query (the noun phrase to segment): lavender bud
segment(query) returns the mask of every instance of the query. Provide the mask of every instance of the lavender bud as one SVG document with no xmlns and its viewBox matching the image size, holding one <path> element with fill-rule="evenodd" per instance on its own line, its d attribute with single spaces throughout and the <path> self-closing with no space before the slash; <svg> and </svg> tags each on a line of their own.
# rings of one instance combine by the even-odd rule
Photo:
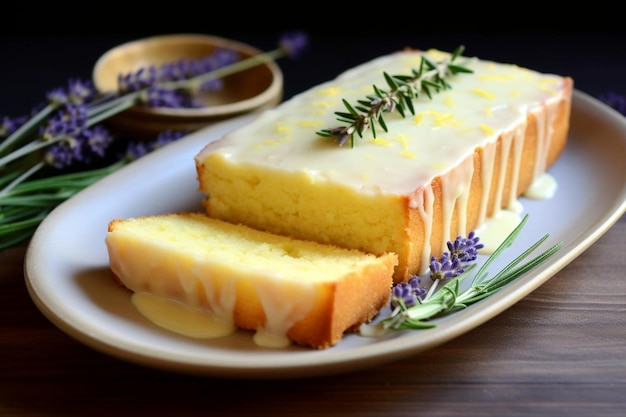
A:
<svg viewBox="0 0 626 417">
<path fill-rule="evenodd" d="M 74 104 L 84 104 L 90 101 L 96 94 L 96 90 L 91 81 L 84 81 L 76 79 L 70 79 L 68 82 L 68 97 L 70 102 Z"/>
<path fill-rule="evenodd" d="M 297 32 L 289 32 L 282 35 L 279 42 L 280 48 L 285 51 L 288 56 L 293 58 L 297 58 L 306 48 L 308 43 L 308 39 L 307 35 L 303 32 L 295 31 Z"/>
<path fill-rule="evenodd" d="M 152 146 L 152 149 L 157 149 L 165 146 L 170 143 L 175 141 L 183 137 L 189 133 L 188 131 L 179 131 L 167 130 L 158 134 L 156 139 Z"/>
<path fill-rule="evenodd" d="M 78 134 L 86 126 L 87 118 L 87 110 L 86 105 L 82 105 L 68 104 L 62 108 L 50 117 L 45 125 L 41 125 L 39 132 L 42 138 L 46 140 L 52 139 L 58 136 L 65 135 L 72 136 Z"/>
<path fill-rule="evenodd" d="M 151 150 L 149 146 L 146 142 L 142 141 L 137 141 L 133 142 L 129 142 L 126 149 L 123 159 L 129 161 L 133 161 L 138 159 L 148 154 Z"/>
<path fill-rule="evenodd" d="M 431 261 L 429 266 L 430 272 L 430 276 L 432 280 L 441 280 L 455 277 L 462 273 L 464 270 L 458 257 L 455 253 L 451 255 L 447 252 L 438 259 L 434 256 L 431 257 Z"/>
<path fill-rule="evenodd" d="M 44 160 L 46 164 L 57 169 L 61 169 L 69 167 L 76 161 L 82 159 L 83 155 L 79 140 L 77 138 L 70 136 L 66 136 L 64 139 L 49 147 L 44 156 Z"/>
<path fill-rule="evenodd" d="M 187 90 L 179 89 L 171 89 L 156 87 L 150 87 L 142 97 L 142 102 L 151 107 L 176 108 L 193 107 L 191 97 Z"/>
<path fill-rule="evenodd" d="M 65 90 L 61 88 L 55 88 L 46 94 L 46 98 L 51 104 L 55 104 L 60 105 L 67 103 L 69 100 Z"/>
<path fill-rule="evenodd" d="M 109 131 L 100 125 L 96 125 L 91 129 L 83 131 L 84 143 L 89 151 L 89 154 L 95 155 L 99 157 L 105 157 L 106 151 L 113 141 L 113 138 Z"/>
<path fill-rule="evenodd" d="M 623 115 L 626 116 L 626 97 L 615 92 L 610 92 L 604 93 L 599 95 L 598 98 L 603 102 Z"/>
<path fill-rule="evenodd" d="M 393 288 L 390 303 L 391 308 L 394 308 L 402 304 L 407 307 L 410 307 L 418 303 L 419 299 L 423 299 L 427 292 L 425 288 L 420 286 L 421 281 L 417 275 L 413 275 L 408 282 L 397 283 Z"/>
<path fill-rule="evenodd" d="M 461 262 L 466 263 L 474 261 L 477 258 L 478 250 L 484 247 L 483 243 L 479 243 L 479 237 L 475 235 L 475 231 L 471 231 L 467 238 L 460 236 L 457 237 L 454 242 L 447 242 L 447 246 L 451 254 L 456 254 Z"/>
<path fill-rule="evenodd" d="M 26 122 L 28 118 L 25 116 L 15 118 L 11 118 L 4 116 L 0 125 L 0 138 L 5 138 L 9 136 L 14 132 Z"/>
</svg>

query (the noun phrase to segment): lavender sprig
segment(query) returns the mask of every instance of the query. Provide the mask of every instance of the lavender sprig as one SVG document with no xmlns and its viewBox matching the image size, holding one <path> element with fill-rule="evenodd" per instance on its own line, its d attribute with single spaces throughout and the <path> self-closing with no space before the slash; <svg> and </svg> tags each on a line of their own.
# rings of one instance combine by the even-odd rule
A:
<svg viewBox="0 0 626 417">
<path fill-rule="evenodd" d="M 453 88 L 445 78 L 462 73 L 472 73 L 473 71 L 465 66 L 455 62 L 462 54 L 465 46 L 459 46 L 451 55 L 449 59 L 434 63 L 423 55 L 418 69 L 413 69 L 411 75 L 391 75 L 386 72 L 382 73 L 389 90 L 382 89 L 374 84 L 374 95 L 369 95 L 363 100 L 358 100 L 358 104 L 352 105 L 346 99 L 341 100 L 348 112 L 334 112 L 338 116 L 337 120 L 348 125 L 318 130 L 317 135 L 336 139 L 340 147 L 350 138 L 351 147 L 355 146 L 355 134 L 362 138 L 365 131 L 371 128 L 373 137 L 377 138 L 376 125 L 379 125 L 386 133 L 388 129 L 383 114 L 396 111 L 404 118 L 407 112 L 415 114 L 413 101 L 423 93 L 431 100 L 433 93 Z"/>
<path fill-rule="evenodd" d="M 188 86 L 182 85 L 176 88 L 163 88 L 164 83 L 189 80 L 195 77 L 200 77 L 213 71 L 234 64 L 239 58 L 237 52 L 231 49 L 219 48 L 209 55 L 196 60 L 184 59 L 175 62 L 167 63 L 158 66 L 154 65 L 143 67 L 136 71 L 118 75 L 118 93 L 125 94 L 143 90 L 145 92 L 139 96 L 141 102 L 149 107 L 182 108 L 199 108 L 205 105 L 199 101 L 199 92 L 208 92 L 220 89 L 223 83 L 221 79 L 213 79 L 201 82 L 198 88 L 191 88 L 191 82 Z"/>
<path fill-rule="evenodd" d="M 454 242 L 447 242 L 448 252 L 444 252 L 438 259 L 432 255 L 429 267 L 430 271 L 430 276 L 433 281 L 433 283 L 428 291 L 427 298 L 435 291 L 439 282 L 447 279 L 456 277 L 462 274 L 471 263 L 477 259 L 478 251 L 485 246 L 479 242 L 479 238 L 473 230 L 467 237 L 458 236 Z"/>
<path fill-rule="evenodd" d="M 278 48 L 239 61 L 232 51 L 219 50 L 203 60 L 195 62 L 182 61 L 174 63 L 155 76 L 157 70 L 148 68 L 135 74 L 123 76 L 125 82 L 119 92 L 98 94 L 91 82 L 70 79 L 66 88 L 55 88 L 46 95 L 46 102 L 35 107 L 31 115 L 14 118 L 0 118 L 0 250 L 29 237 L 44 217 L 58 204 L 104 176 L 148 152 L 169 142 L 188 132 L 162 132 L 154 143 L 133 143 L 130 148 L 111 161 L 110 148 L 114 143 L 115 132 L 111 132 L 99 123 L 136 105 L 188 107 L 193 105 L 194 93 L 220 87 L 221 78 L 281 57 L 298 55 L 306 46 L 307 38 L 302 32 L 292 32 L 281 35 Z"/>
<path fill-rule="evenodd" d="M 308 36 L 303 32 L 295 31 L 284 33 L 279 40 L 279 45 L 276 49 L 246 58 L 211 70 L 211 71 L 188 78 L 160 80 L 138 89 L 133 88 L 122 96 L 114 99 L 104 105 L 104 111 L 108 107 L 112 107 L 122 102 L 132 101 L 133 105 L 139 103 L 150 103 L 150 89 L 160 88 L 160 105 L 171 105 L 166 100 L 177 101 L 182 101 L 186 99 L 179 97 L 164 98 L 163 93 L 165 89 L 172 94 L 188 94 L 195 95 L 199 92 L 215 86 L 215 82 L 229 75 L 284 57 L 298 57 L 306 47 L 308 42 Z"/>
<path fill-rule="evenodd" d="M 65 131 L 55 136 L 33 138 L 27 134 L 45 121 L 49 115 L 63 105 L 68 104 L 75 104 L 79 105 L 89 103 L 86 108 L 87 118 L 82 122 L 82 126 L 86 128 L 94 125 L 137 104 L 142 103 L 162 104 L 168 100 L 161 95 L 157 100 L 149 91 L 157 88 L 162 94 L 164 89 L 174 90 L 184 88 L 196 93 L 210 82 L 224 77 L 285 56 L 297 56 L 308 41 L 306 34 L 299 32 L 290 32 L 282 35 L 279 41 L 279 45 L 276 49 L 243 59 L 188 78 L 181 77 L 153 79 L 154 83 L 140 84 L 141 89 L 127 88 L 117 95 L 107 95 L 90 100 L 96 92 L 88 82 L 70 81 L 70 93 L 66 94 L 59 89 L 48 95 L 49 105 L 28 121 L 24 127 L 12 132 L 10 136 L 0 142 L 0 173 L 8 163 L 66 138 Z M 23 144 L 21 148 L 13 149 L 16 145 Z"/>
<path fill-rule="evenodd" d="M 502 252 L 512 245 L 526 223 L 529 215 L 527 213 L 519 224 L 487 259 L 474 275 L 470 287 L 462 292 L 461 284 L 477 267 L 474 254 L 482 246 L 473 232 L 465 239 L 459 238 L 453 243 L 448 242 L 448 247 L 453 253 L 444 254 L 440 260 L 434 259 L 431 263 L 431 276 L 434 280 L 433 285 L 441 280 L 448 280 L 445 285 L 437 290 L 426 293 L 426 288 L 416 287 L 417 277 L 412 277 L 408 283 L 397 284 L 392 290 L 390 305 L 392 313 L 374 325 L 362 325 L 361 334 L 380 334 L 395 330 L 431 328 L 437 326 L 431 319 L 453 311 L 465 308 L 497 292 L 508 283 L 539 265 L 557 252 L 563 244 L 558 242 L 527 262 L 522 264 L 550 235 L 545 235 L 488 280 L 487 270 Z M 453 257 L 459 262 L 452 262 Z"/>
</svg>

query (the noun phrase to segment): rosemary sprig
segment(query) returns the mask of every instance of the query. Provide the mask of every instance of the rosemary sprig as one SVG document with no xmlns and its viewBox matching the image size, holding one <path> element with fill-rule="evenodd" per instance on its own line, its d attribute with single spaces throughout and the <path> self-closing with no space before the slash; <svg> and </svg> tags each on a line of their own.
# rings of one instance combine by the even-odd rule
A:
<svg viewBox="0 0 626 417">
<path fill-rule="evenodd" d="M 487 279 L 488 275 L 487 271 L 500 254 L 510 247 L 528 220 L 527 213 L 520 223 L 487 259 L 474 275 L 471 285 L 468 289 L 461 291 L 461 283 L 475 270 L 477 265 L 473 263 L 462 269 L 462 273 L 449 280 L 445 285 L 434 292 L 429 292 L 422 300 L 419 296 L 426 294 L 426 289 L 413 287 L 417 296 L 410 298 L 393 295 L 391 300 L 392 312 L 375 325 L 364 325 L 362 329 L 362 334 L 381 334 L 392 330 L 421 329 L 433 328 L 437 325 L 429 320 L 438 316 L 467 307 L 497 292 L 506 285 L 525 273 L 531 270 L 555 254 L 562 247 L 562 242 L 558 242 L 527 262 L 522 264 L 550 235 L 546 234 L 508 264 L 491 278 Z M 405 283 L 400 285 L 409 286 Z"/>
<path fill-rule="evenodd" d="M 318 130 L 317 135 L 325 137 L 335 138 L 340 146 L 350 138 L 352 148 L 355 144 L 354 137 L 356 133 L 361 139 L 365 131 L 371 128 L 374 139 L 377 135 L 376 125 L 380 126 L 386 133 L 388 129 L 383 114 L 396 111 L 404 118 L 407 112 L 415 114 L 413 100 L 418 98 L 423 92 L 430 100 L 433 93 L 453 88 L 445 78 L 462 73 L 472 73 L 473 71 L 463 64 L 455 62 L 462 54 L 465 46 L 461 45 L 454 50 L 449 59 L 433 62 L 423 55 L 418 69 L 412 69 L 411 75 L 391 75 L 387 72 L 383 72 L 384 79 L 389 89 L 385 90 L 375 85 L 373 87 L 375 95 L 369 95 L 364 99 L 358 100 L 356 105 L 350 104 L 345 98 L 342 101 L 348 112 L 334 112 L 338 116 L 337 120 L 348 125 Z"/>
</svg>

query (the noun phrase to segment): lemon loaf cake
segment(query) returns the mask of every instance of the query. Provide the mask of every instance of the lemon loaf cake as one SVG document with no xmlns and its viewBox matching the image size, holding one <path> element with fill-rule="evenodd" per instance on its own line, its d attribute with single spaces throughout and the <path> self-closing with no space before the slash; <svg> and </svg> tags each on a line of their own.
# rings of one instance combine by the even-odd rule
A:
<svg viewBox="0 0 626 417">
<path fill-rule="evenodd" d="M 198 182 L 208 216 L 270 232 L 364 251 L 379 255 L 389 252 L 397 253 L 399 262 L 394 275 L 395 282 L 405 281 L 413 274 L 426 272 L 430 256 L 444 252 L 446 242 L 475 229 L 503 209 L 514 207 L 523 193 L 546 172 L 564 150 L 568 133 L 573 81 L 570 77 L 541 73 L 512 64 L 499 63 L 437 50 L 420 51 L 407 49 L 374 59 L 341 74 L 334 80 L 312 87 L 262 114 L 251 122 L 206 145 L 195 157 Z M 427 83 L 419 84 L 428 88 L 412 100 L 413 111 L 401 100 L 388 100 L 389 111 L 382 114 L 384 125 L 374 125 L 377 116 L 360 126 L 361 135 L 353 134 L 354 141 L 343 143 L 319 132 L 335 132 L 346 121 L 350 122 L 346 102 L 354 108 L 371 108 L 382 100 L 372 101 L 376 90 L 393 91 L 384 74 L 412 76 L 430 74 L 432 80 L 444 80 L 439 89 Z M 451 61 L 455 60 L 471 72 L 450 74 Z M 416 72 L 425 61 L 432 64 L 429 71 Z M 396 84 L 402 88 L 403 80 L 396 76 Z M 404 114 L 396 111 L 402 103 Z"/>
<path fill-rule="evenodd" d="M 171 213 L 113 220 L 109 222 L 106 244 L 112 272 L 118 282 L 133 292 L 134 301 L 141 312 L 152 312 L 146 316 L 160 325 L 159 317 L 173 324 L 167 328 L 175 330 L 190 326 L 190 314 L 177 318 L 167 317 L 172 307 L 155 315 L 154 310 L 162 307 L 164 301 L 178 303 L 180 308 L 208 315 L 221 324 L 220 337 L 240 328 L 254 331 L 256 343 L 271 346 L 293 344 L 322 349 L 337 344 L 346 332 L 356 331 L 359 325 L 370 321 L 389 300 L 394 268 L 397 263 L 397 255 L 389 253 L 380 256 L 272 234 L 210 218 L 203 213 Z M 195 333 L 193 329 L 180 332 L 192 337 L 202 332 L 204 338 L 218 335 L 205 334 L 211 327 L 203 324 Z M 146 304 L 152 298 L 153 304 Z"/>
</svg>

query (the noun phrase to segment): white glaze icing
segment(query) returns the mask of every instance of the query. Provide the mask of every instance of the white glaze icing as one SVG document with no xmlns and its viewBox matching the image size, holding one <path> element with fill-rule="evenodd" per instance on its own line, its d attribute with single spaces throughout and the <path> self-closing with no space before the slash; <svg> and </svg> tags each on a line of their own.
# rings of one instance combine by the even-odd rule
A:
<svg viewBox="0 0 626 417">
<path fill-rule="evenodd" d="M 480 242 L 485 246 L 477 252 L 486 255 L 493 253 L 498 247 L 515 228 L 521 222 L 521 216 L 518 211 L 508 210 L 501 210 L 493 216 L 486 219 L 476 231 L 476 233 L 480 238 Z"/>
<path fill-rule="evenodd" d="M 537 179 L 531 185 L 528 190 L 525 191 L 524 196 L 528 198 L 540 200 L 552 198 L 556 192 L 558 185 L 556 180 L 553 176 L 546 172 Z"/>
<path fill-rule="evenodd" d="M 232 321 L 226 322 L 219 319 L 207 309 L 193 308 L 186 303 L 166 297 L 160 297 L 150 293 L 144 292 L 137 292 L 132 295 L 131 299 L 133 304 L 142 315 L 154 323 L 168 330 L 190 337 L 203 339 L 208 338 L 217 338 L 229 335 L 236 331 L 236 327 L 232 325 Z"/>
<path fill-rule="evenodd" d="M 372 84 L 384 86 L 383 72 L 406 74 L 419 63 L 421 54 L 417 52 L 404 52 L 381 57 L 346 72 L 336 79 L 312 88 L 265 112 L 252 122 L 226 135 L 224 139 L 208 145 L 199 156 L 219 152 L 226 158 L 242 163 L 263 164 L 277 169 L 305 173 L 312 181 L 332 181 L 346 184 L 365 192 L 380 192 L 407 195 L 414 191 L 417 184 L 427 184 L 436 176 L 445 174 L 450 168 L 458 165 L 478 147 L 497 140 L 499 134 L 524 125 L 528 112 L 549 108 L 544 117 L 539 117 L 542 150 L 548 148 L 549 132 L 563 79 L 559 76 L 539 73 L 514 65 L 475 60 L 468 64 L 475 74 L 461 74 L 448 79 L 453 88 L 434 94 L 432 100 L 423 95 L 415 101 L 416 115 L 403 118 L 396 113 L 387 113 L 385 119 L 390 131 L 384 133 L 379 127 L 377 138 L 373 138 L 371 130 L 365 132 L 363 140 L 357 137 L 353 150 L 346 144 L 340 153 L 333 141 L 315 134 L 319 130 L 340 125 L 334 112 L 345 111 L 340 99 L 354 103 L 372 92 Z M 448 56 L 440 51 L 429 51 L 429 57 L 433 59 Z M 545 168 L 543 161 L 536 167 L 541 174 Z M 537 159 L 543 160 L 546 155 L 540 154 Z"/>
</svg>

